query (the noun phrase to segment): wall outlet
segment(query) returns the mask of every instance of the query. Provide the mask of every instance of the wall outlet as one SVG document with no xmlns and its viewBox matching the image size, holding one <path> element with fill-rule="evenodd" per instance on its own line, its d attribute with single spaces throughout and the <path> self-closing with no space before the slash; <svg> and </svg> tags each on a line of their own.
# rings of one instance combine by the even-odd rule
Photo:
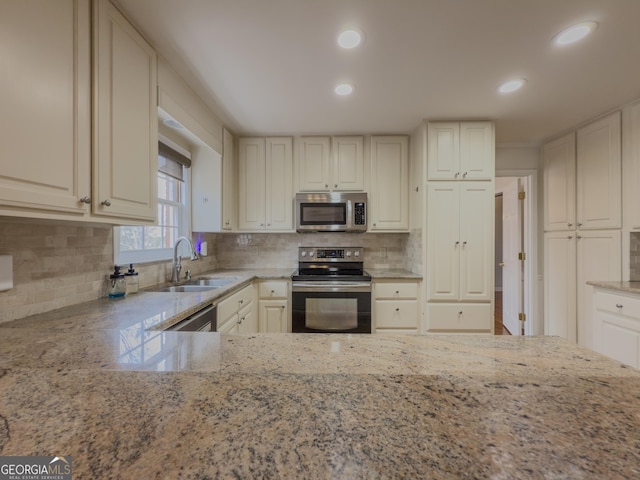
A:
<svg viewBox="0 0 640 480">
<path fill-rule="evenodd" d="M 12 256 L 8 255 L 0 255 L 0 291 L 9 290 L 13 288 L 13 267 Z"/>
<path fill-rule="evenodd" d="M 208 245 L 206 241 L 203 241 L 200 246 L 200 255 L 203 256 L 207 256 L 208 254 Z"/>
</svg>

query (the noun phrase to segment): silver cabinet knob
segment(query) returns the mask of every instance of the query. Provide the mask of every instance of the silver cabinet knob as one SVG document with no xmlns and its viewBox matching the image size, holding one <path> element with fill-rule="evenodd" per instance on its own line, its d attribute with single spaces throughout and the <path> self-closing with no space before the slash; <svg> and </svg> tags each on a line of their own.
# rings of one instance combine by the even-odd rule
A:
<svg viewBox="0 0 640 480">
<path fill-rule="evenodd" d="M 568 227 L 572 227 L 574 225 L 572 223 L 568 223 L 567 225 Z"/>
<path fill-rule="evenodd" d="M 283 305 L 282 304 L 281 309 L 285 309 L 285 306 Z"/>
<path fill-rule="evenodd" d="M 400 310 L 398 306 L 395 310 L 397 312 L 401 311 Z"/>
<path fill-rule="evenodd" d="M 325 184 L 325 188 L 328 188 L 328 184 Z"/>
<path fill-rule="evenodd" d="M 463 177 L 463 178 L 467 178 L 466 177 L 468 174 L 468 172 L 464 172 Z"/>
<path fill-rule="evenodd" d="M 459 241 L 456 241 L 455 244 L 456 248 L 460 243 Z"/>
<path fill-rule="evenodd" d="M 577 227 L 581 227 L 583 224 L 582 223 L 578 223 L 577 226 Z"/>
<path fill-rule="evenodd" d="M 83 197 L 79 199 L 79 202 L 87 204 L 90 204 L 91 202 L 91 197 L 87 196 L 83 196 Z"/>
<path fill-rule="evenodd" d="M 338 184 L 336 184 L 335 183 L 334 188 L 338 188 Z"/>
<path fill-rule="evenodd" d="M 619 309 L 623 308 L 623 305 L 621 304 L 616 304 L 616 308 L 620 308 Z"/>
<path fill-rule="evenodd" d="M 457 178 L 459 177 L 460 173 L 461 172 L 456 172 L 454 176 L 454 178 L 458 179 Z"/>
<path fill-rule="evenodd" d="M 102 205 L 107 207 L 111 206 L 111 203 L 109 199 L 107 199 L 100 203 L 102 204 Z"/>
</svg>

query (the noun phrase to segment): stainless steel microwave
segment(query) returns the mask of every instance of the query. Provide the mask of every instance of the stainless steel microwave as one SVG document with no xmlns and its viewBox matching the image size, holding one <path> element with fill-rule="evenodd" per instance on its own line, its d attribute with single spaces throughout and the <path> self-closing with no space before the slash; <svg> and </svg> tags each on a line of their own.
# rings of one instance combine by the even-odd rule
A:
<svg viewBox="0 0 640 480">
<path fill-rule="evenodd" d="M 296 218 L 296 228 L 298 232 L 365 232 L 367 228 L 367 193 L 298 193 L 295 200 Z"/>
</svg>

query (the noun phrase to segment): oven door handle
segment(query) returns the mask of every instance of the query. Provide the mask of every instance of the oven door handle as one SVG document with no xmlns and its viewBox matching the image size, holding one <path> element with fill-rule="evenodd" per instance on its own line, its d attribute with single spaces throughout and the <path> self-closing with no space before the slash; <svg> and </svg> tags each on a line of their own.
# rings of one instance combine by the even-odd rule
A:
<svg viewBox="0 0 640 480">
<path fill-rule="evenodd" d="M 338 284 L 327 282 L 292 282 L 292 292 L 367 292 L 371 292 L 371 284 L 363 282 L 358 283 L 356 282 L 346 282 Z"/>
</svg>

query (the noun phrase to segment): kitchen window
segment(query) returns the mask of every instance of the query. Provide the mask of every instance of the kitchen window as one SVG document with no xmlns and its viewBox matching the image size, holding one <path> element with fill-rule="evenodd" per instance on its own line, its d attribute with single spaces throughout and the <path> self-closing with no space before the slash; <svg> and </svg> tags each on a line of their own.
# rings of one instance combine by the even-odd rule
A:
<svg viewBox="0 0 640 480">
<path fill-rule="evenodd" d="M 177 238 L 181 236 L 190 236 L 189 211 L 189 206 L 188 202 L 190 181 L 189 169 L 191 161 L 189 152 L 167 139 L 163 138 L 159 145 L 157 186 L 158 194 L 158 224 L 153 226 L 122 226 L 114 228 L 114 254 L 115 264 L 141 263 L 168 260 L 173 257 L 173 247 Z M 186 250 L 180 253 L 188 254 Z"/>
</svg>

